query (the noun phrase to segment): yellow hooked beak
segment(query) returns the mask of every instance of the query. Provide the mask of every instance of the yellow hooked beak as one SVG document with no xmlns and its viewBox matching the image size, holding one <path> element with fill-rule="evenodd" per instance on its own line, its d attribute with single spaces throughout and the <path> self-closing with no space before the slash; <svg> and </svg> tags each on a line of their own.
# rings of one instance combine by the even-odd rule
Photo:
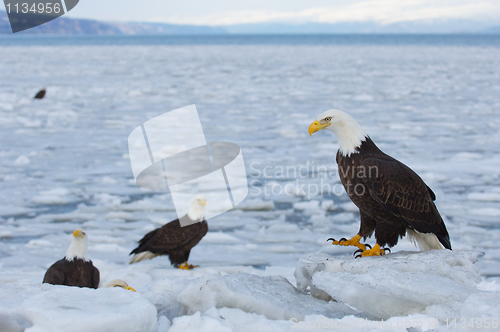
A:
<svg viewBox="0 0 500 332">
<path fill-rule="evenodd" d="M 311 137 L 313 132 L 314 133 L 331 125 L 330 124 L 330 123 L 321 124 L 320 122 L 316 120 L 309 126 L 309 134 Z"/>
<path fill-rule="evenodd" d="M 204 206 L 208 205 L 207 204 L 206 199 L 202 199 L 204 200 L 200 203 Z"/>
<path fill-rule="evenodd" d="M 126 289 L 131 291 L 135 292 L 137 291 L 133 288 L 129 286 L 127 286 Z"/>
<path fill-rule="evenodd" d="M 75 237 L 78 237 L 83 238 L 83 236 L 80 231 L 79 229 L 78 229 L 74 231 L 72 235 Z"/>
</svg>

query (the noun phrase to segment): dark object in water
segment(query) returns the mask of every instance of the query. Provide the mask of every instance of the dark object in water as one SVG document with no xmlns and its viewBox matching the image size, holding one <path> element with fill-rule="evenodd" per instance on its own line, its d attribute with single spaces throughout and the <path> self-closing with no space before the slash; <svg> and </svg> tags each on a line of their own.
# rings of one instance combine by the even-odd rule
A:
<svg viewBox="0 0 500 332">
<path fill-rule="evenodd" d="M 34 98 L 35 99 L 43 99 L 46 93 L 46 89 L 45 87 L 37 93 Z"/>
</svg>

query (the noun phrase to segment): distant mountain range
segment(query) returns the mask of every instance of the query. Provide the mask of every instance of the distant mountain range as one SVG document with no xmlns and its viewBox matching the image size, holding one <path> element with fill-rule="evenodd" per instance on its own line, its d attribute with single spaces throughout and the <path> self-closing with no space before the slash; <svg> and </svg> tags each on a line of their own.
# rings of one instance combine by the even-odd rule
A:
<svg viewBox="0 0 500 332">
<path fill-rule="evenodd" d="M 225 28 L 228 33 L 235 34 L 248 34 L 252 33 L 257 34 L 322 34 L 343 34 L 353 33 L 366 34 L 387 34 L 395 33 L 399 34 L 412 33 L 440 33 L 444 34 L 451 33 L 500 33 L 500 26 L 494 26 L 496 22 L 481 22 L 469 20 L 456 20 L 452 21 L 441 21 L 425 22 L 419 21 L 403 22 L 384 25 L 373 22 L 349 22 L 332 24 L 322 23 L 312 23 L 294 24 L 272 23 L 247 24 L 227 26 Z"/>
<path fill-rule="evenodd" d="M 415 21 L 384 25 L 373 22 L 352 22 L 331 24 L 323 23 L 304 23 L 300 24 L 282 23 L 262 23 L 221 26 L 203 26 L 140 22 L 104 22 L 93 20 L 59 17 L 59 18 L 37 27 L 19 33 L 21 34 L 81 34 L 104 35 L 146 35 L 157 34 L 180 35 L 219 34 L 324 34 L 347 33 L 471 33 L 486 33 L 495 34 L 500 33 L 500 27 L 497 22 L 481 22 L 469 20 L 437 21 L 427 22 Z M 6 11 L 0 11 L 0 34 L 12 34 Z"/>
<path fill-rule="evenodd" d="M 217 27 L 186 25 L 180 25 L 161 23 L 129 22 L 103 22 L 94 20 L 80 19 L 73 19 L 64 17 L 60 17 L 47 23 L 19 33 L 17 34 L 81 34 L 104 35 L 132 35 L 165 34 L 175 35 L 189 34 L 193 35 L 200 34 L 224 34 L 229 33 L 223 28 Z M 12 31 L 6 11 L 0 11 L 0 34 L 12 34 Z"/>
</svg>

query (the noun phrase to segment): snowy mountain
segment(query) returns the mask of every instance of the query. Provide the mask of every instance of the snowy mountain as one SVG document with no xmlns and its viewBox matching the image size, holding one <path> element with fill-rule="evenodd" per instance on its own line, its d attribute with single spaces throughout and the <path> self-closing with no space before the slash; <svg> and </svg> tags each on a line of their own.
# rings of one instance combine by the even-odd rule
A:
<svg viewBox="0 0 500 332">
<path fill-rule="evenodd" d="M 63 17 L 62 17 L 20 33 L 27 34 L 80 34 L 103 35 L 136 35 L 159 34 L 170 34 L 174 35 L 183 34 L 222 34 L 227 33 L 224 28 L 214 27 L 166 24 L 162 23 L 121 22 L 102 22 L 94 20 L 80 19 L 75 19 Z M 12 32 L 6 11 L 0 11 L 0 34 L 11 34 Z"/>
<path fill-rule="evenodd" d="M 60 17 L 47 23 L 33 28 L 21 33 L 26 34 L 87 34 L 110 35 L 121 34 L 119 29 L 109 24 L 92 20 L 78 19 L 78 20 L 62 17 Z M 12 30 L 6 12 L 4 11 L 0 11 L 0 34 L 11 34 Z"/>
<path fill-rule="evenodd" d="M 365 34 L 374 33 L 380 34 L 385 33 L 396 33 L 400 34 L 407 33 L 490 33 L 500 32 L 499 27 L 491 28 L 497 23 L 488 21 L 482 22 L 471 20 L 453 20 L 451 21 L 422 21 L 400 22 L 386 25 L 374 22 L 345 22 L 332 24 L 311 22 L 298 24 L 284 23 L 264 23 L 233 25 L 224 27 L 229 33 L 240 34 L 316 34 L 355 33 L 361 33 Z"/>
<path fill-rule="evenodd" d="M 500 33 L 500 29 L 495 22 L 488 21 L 462 20 L 430 21 L 422 21 L 402 22 L 384 25 L 376 22 L 346 22 L 333 24 L 308 22 L 299 24 L 279 22 L 272 22 L 218 26 L 183 25 L 163 23 L 143 22 L 103 22 L 92 20 L 61 17 L 55 20 L 29 30 L 22 33 L 31 34 L 84 34 L 107 35 L 138 35 L 159 34 L 178 35 L 189 34 L 193 35 L 202 34 L 316 34 L 361 33 L 365 34 L 374 33 L 491 33 Z M 7 34 L 12 33 L 6 12 L 0 10 L 0 34 Z"/>
</svg>

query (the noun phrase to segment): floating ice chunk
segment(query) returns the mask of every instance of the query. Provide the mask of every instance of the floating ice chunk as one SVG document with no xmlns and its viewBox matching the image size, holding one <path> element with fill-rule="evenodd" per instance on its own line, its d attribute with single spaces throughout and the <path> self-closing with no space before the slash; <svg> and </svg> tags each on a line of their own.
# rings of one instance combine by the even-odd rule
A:
<svg viewBox="0 0 500 332">
<path fill-rule="evenodd" d="M 353 222 L 357 220 L 359 220 L 359 216 L 356 216 L 354 213 L 350 212 L 344 212 L 336 214 L 331 218 L 333 222 L 344 223 L 349 222 Z"/>
<path fill-rule="evenodd" d="M 313 200 L 309 201 L 297 202 L 293 204 L 294 209 L 299 210 L 319 210 L 319 204 L 320 202 L 316 200 Z"/>
<path fill-rule="evenodd" d="M 7 238 L 12 236 L 12 232 L 10 231 L 6 231 L 0 230 L 0 239 L 3 238 Z"/>
<path fill-rule="evenodd" d="M 314 226 L 327 226 L 332 224 L 333 222 L 332 220 L 333 218 L 329 216 L 327 217 L 326 215 L 322 214 L 315 214 L 311 216 L 309 220 Z"/>
<path fill-rule="evenodd" d="M 355 204 L 351 202 L 346 202 L 348 203 L 341 204 L 341 207 L 344 211 L 351 212 L 359 213 L 359 209 Z"/>
<path fill-rule="evenodd" d="M 13 104 L 1 102 L 0 105 L 0 109 L 2 109 L 8 111 L 12 111 L 14 108 Z"/>
<path fill-rule="evenodd" d="M 204 244 L 205 243 L 212 243 L 227 244 L 238 243 L 242 242 L 241 240 L 236 237 L 226 233 L 218 232 L 208 232 L 203 239 Z"/>
<path fill-rule="evenodd" d="M 329 211 L 333 211 L 337 210 L 337 206 L 335 205 L 333 200 L 325 200 L 321 202 L 321 208 L 324 210 Z"/>
<path fill-rule="evenodd" d="M 116 211 L 118 212 L 110 212 L 105 215 L 105 218 L 108 219 L 118 219 L 130 221 L 130 220 L 134 220 L 134 218 L 132 214 L 127 212 L 120 212 Z"/>
<path fill-rule="evenodd" d="M 360 101 L 373 101 L 374 99 L 374 97 L 368 94 L 361 94 L 356 96 L 355 97 L 354 95 L 353 100 Z"/>
<path fill-rule="evenodd" d="M 69 191 L 64 188 L 57 188 L 46 191 L 42 191 L 36 196 L 32 198 L 32 202 L 39 204 L 65 204 L 71 202 L 71 198 L 69 196 Z"/>
<path fill-rule="evenodd" d="M 128 204 L 124 204 L 120 207 L 126 211 L 149 211 L 147 210 L 156 211 L 170 211 L 175 209 L 172 205 L 165 200 L 161 202 L 161 197 L 156 197 L 154 198 L 145 198 L 142 200 L 132 202 Z"/>
<path fill-rule="evenodd" d="M 343 304 L 333 302 L 328 303 L 300 293 L 286 278 L 279 276 L 262 277 L 245 273 L 239 273 L 231 275 L 205 274 L 199 278 L 190 280 L 182 279 L 173 279 L 159 281 L 150 288 L 150 295 L 154 300 L 159 310 L 167 316 L 191 315 L 197 312 L 204 312 L 212 308 L 238 308 L 246 312 L 263 315 L 270 319 L 283 319 L 288 320 L 292 318 L 302 319 L 309 314 L 320 314 L 329 317 L 338 318 L 348 314 L 358 313 Z M 176 325 L 175 319 L 172 326 Z"/>
<path fill-rule="evenodd" d="M 500 202 L 500 193 L 470 193 L 468 196 L 468 200 L 485 201 L 496 201 Z"/>
<path fill-rule="evenodd" d="M 236 208 L 245 211 L 266 211 L 273 210 L 275 209 L 274 202 L 272 201 L 266 201 L 261 199 L 255 198 L 257 199 L 247 199 L 238 205 Z"/>
<path fill-rule="evenodd" d="M 26 127 L 30 127 L 35 128 L 40 127 L 42 124 L 41 120 L 35 119 L 34 120 L 29 118 L 18 116 L 20 117 L 16 117 L 16 120 L 22 125 Z"/>
<path fill-rule="evenodd" d="M 404 272 L 393 270 L 382 270 L 378 269 L 361 274 L 352 274 L 345 272 L 333 273 L 319 272 L 313 276 L 313 284 L 325 291 L 336 300 L 346 303 L 377 318 L 385 319 L 395 316 L 404 316 L 417 313 L 424 313 L 427 306 L 464 301 L 472 292 L 472 290 L 452 282 L 448 279 L 427 274 Z"/>
<path fill-rule="evenodd" d="M 477 160 L 482 158 L 482 156 L 481 154 L 466 152 L 462 152 L 455 155 L 451 158 L 451 160 L 456 161 L 470 161 Z"/>
<path fill-rule="evenodd" d="M 308 201 L 298 202 L 294 203 L 293 206 L 295 210 L 302 211 L 303 214 L 307 216 L 319 215 L 323 215 L 325 214 L 324 210 L 319 207 L 320 203 L 320 201 L 316 200 L 310 200 L 312 201 Z"/>
<path fill-rule="evenodd" d="M 284 129 L 280 131 L 280 133 L 283 137 L 292 138 L 298 137 L 299 135 L 297 131 L 293 129 Z"/>
<path fill-rule="evenodd" d="M 301 197 L 306 196 L 306 192 L 307 186 L 301 183 L 297 180 L 292 182 L 293 181 L 283 183 L 283 182 L 280 183 L 272 181 L 268 182 L 267 185 L 269 187 L 268 191 L 272 193 L 274 189 L 277 192 L 281 192 L 281 188 L 282 189 L 284 194 L 288 196 L 293 195 L 299 197 Z M 276 189 L 273 188 L 276 187 Z"/>
<path fill-rule="evenodd" d="M 110 243 L 112 244 L 97 244 L 89 248 L 89 251 L 106 252 L 117 252 L 128 253 L 130 249 L 127 249 L 115 243 Z"/>
<path fill-rule="evenodd" d="M 427 183 L 431 183 L 447 181 L 448 179 L 448 177 L 441 174 L 437 174 L 432 172 L 426 172 L 424 173 L 420 173 L 421 178 Z M 437 194 L 438 198 L 440 196 L 438 192 Z"/>
<path fill-rule="evenodd" d="M 296 224 L 288 223 L 278 223 L 280 224 L 275 224 L 268 227 L 266 231 L 270 233 L 276 233 L 280 234 L 287 233 L 298 233 L 300 232 L 300 228 Z"/>
<path fill-rule="evenodd" d="M 41 220 L 66 221 L 70 221 L 91 220 L 96 218 L 96 215 L 92 213 L 84 213 L 80 212 L 77 210 L 74 211 L 69 213 L 51 214 L 49 214 L 43 215 L 38 218 Z"/>
<path fill-rule="evenodd" d="M 106 193 L 98 193 L 93 196 L 93 201 L 94 201 L 99 204 L 103 204 L 107 206 L 119 206 L 124 200 L 129 198 L 125 198 L 122 196 L 113 195 Z"/>
<path fill-rule="evenodd" d="M 477 209 L 473 209 L 471 210 L 471 214 L 483 216 L 488 216 L 495 217 L 500 216 L 500 209 L 496 208 L 481 208 Z"/>
<path fill-rule="evenodd" d="M 110 184 L 110 185 L 118 183 L 119 182 L 115 179 L 111 177 L 105 176 L 101 179 L 101 182 L 104 184 Z"/>
<path fill-rule="evenodd" d="M 21 155 L 12 163 L 15 165 L 25 165 L 30 164 L 30 160 L 27 156 L 23 155 Z"/>
<path fill-rule="evenodd" d="M 91 237 L 90 242 L 93 243 L 111 243 L 122 244 L 126 243 L 126 240 L 120 237 L 114 236 L 103 235 L 91 234 Z"/>
<path fill-rule="evenodd" d="M 142 94 L 142 92 L 141 91 L 136 89 L 137 90 L 129 90 L 127 94 L 128 94 L 128 96 L 134 97 L 141 96 Z"/>
<path fill-rule="evenodd" d="M 32 248 L 47 247 L 51 247 L 58 246 L 58 245 L 50 241 L 38 239 L 36 240 L 30 240 L 26 245 L 26 247 Z"/>
<path fill-rule="evenodd" d="M 295 273 L 298 288 L 304 290 L 309 287 L 313 296 L 325 299 L 325 293 L 336 300 L 347 304 L 373 317 L 384 319 L 396 316 L 405 316 L 413 314 L 424 314 L 443 319 L 455 317 L 492 317 L 500 311 L 493 303 L 498 303 L 500 292 L 485 292 L 476 287 L 481 280 L 479 269 L 474 265 L 480 252 L 437 250 L 424 252 L 400 252 L 380 257 L 368 257 L 360 259 L 330 257 L 325 254 L 312 254 L 306 259 L 301 259 Z M 487 303 L 488 309 L 483 315 L 478 307 L 479 303 Z"/>
</svg>

